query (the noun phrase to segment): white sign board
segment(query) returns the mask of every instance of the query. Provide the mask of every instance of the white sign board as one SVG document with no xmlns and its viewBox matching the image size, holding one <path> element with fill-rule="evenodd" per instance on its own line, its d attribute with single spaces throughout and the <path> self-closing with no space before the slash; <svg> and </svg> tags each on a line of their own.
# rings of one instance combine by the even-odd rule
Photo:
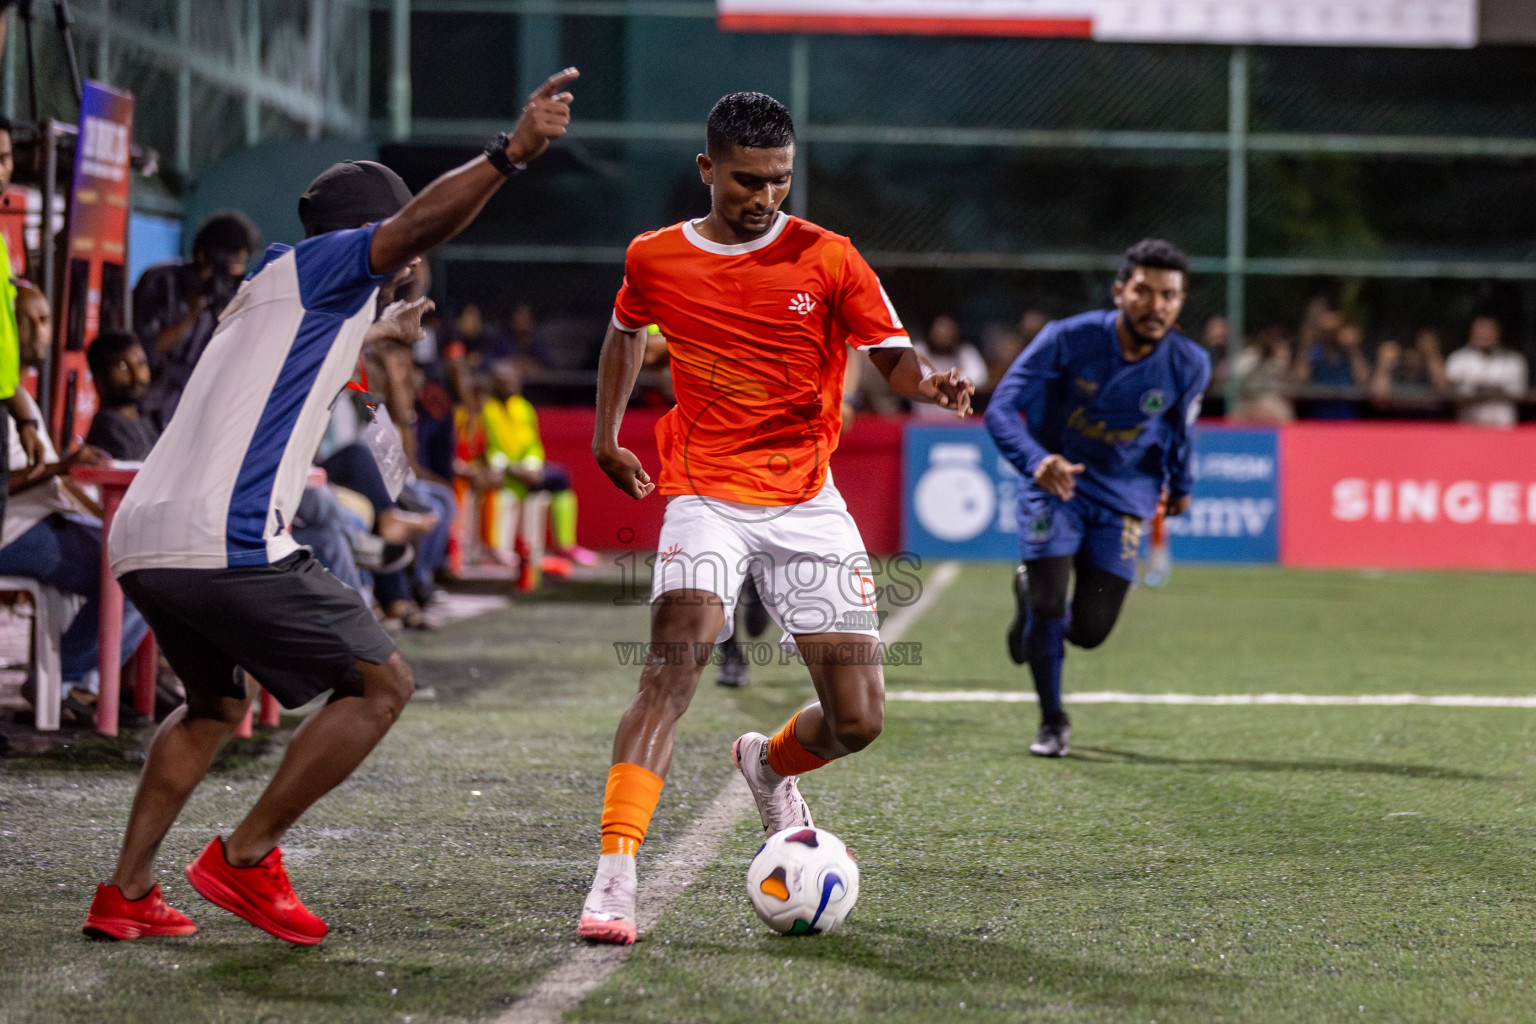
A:
<svg viewBox="0 0 1536 1024">
<path fill-rule="evenodd" d="M 1470 47 L 1477 43 L 1478 13 L 1475 0 L 1201 0 L 1099 0 L 1094 19 L 1093 38 L 1110 41 L 1146 41 L 1324 45 Z"/>
<path fill-rule="evenodd" d="M 1076 36 L 1115 41 L 1441 47 L 1470 47 L 1477 43 L 1479 0 L 717 0 L 719 25 L 726 29 L 757 31 L 1042 36 Z"/>
</svg>

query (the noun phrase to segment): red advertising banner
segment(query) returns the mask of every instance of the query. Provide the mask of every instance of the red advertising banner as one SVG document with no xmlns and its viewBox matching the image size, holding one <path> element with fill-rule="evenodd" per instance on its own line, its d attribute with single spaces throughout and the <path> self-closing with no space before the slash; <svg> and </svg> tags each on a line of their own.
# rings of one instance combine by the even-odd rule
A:
<svg viewBox="0 0 1536 1024">
<path fill-rule="evenodd" d="M 1284 564 L 1313 567 L 1457 568 L 1536 570 L 1536 427 L 1504 431 L 1449 425 L 1298 424 L 1284 429 L 1281 438 L 1281 559 Z"/>
<path fill-rule="evenodd" d="M 96 396 L 90 384 L 84 352 L 101 331 L 126 329 L 126 246 L 129 205 L 131 131 L 134 101 L 131 95 L 88 80 L 84 87 L 75 159 L 65 259 L 54 317 L 56 326 L 53 421 L 53 433 L 61 449 L 75 447 L 76 439 L 85 433 L 96 408 Z"/>
</svg>

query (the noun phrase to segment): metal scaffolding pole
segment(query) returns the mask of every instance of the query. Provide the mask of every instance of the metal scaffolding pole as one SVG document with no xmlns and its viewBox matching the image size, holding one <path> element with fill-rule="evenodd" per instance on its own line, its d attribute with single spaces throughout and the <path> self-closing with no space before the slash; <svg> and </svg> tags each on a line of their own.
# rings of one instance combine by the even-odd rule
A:
<svg viewBox="0 0 1536 1024">
<path fill-rule="evenodd" d="M 790 78 L 789 108 L 792 120 L 797 127 L 797 142 L 793 168 L 792 188 L 789 198 L 790 214 L 803 218 L 808 216 L 809 202 L 808 157 L 810 144 L 808 138 L 799 134 L 798 127 L 810 123 L 811 90 L 810 39 L 805 35 L 796 35 L 792 43 L 790 53 Z"/>
<path fill-rule="evenodd" d="M 262 38 L 260 20 L 260 0 L 245 0 L 244 11 L 244 27 L 247 67 L 253 81 L 261 74 Z M 247 92 L 244 103 L 245 142 L 248 147 L 259 144 L 261 131 L 260 121 L 261 111 L 260 100 L 254 92 Z"/>
<path fill-rule="evenodd" d="M 389 101 L 390 135 L 392 139 L 403 142 L 411 137 L 411 109 L 412 105 L 410 55 L 410 0 L 391 0 L 391 80 Z"/>
<path fill-rule="evenodd" d="M 191 98 L 192 76 L 190 68 L 185 65 L 177 71 L 177 78 L 174 161 L 177 171 L 184 175 L 189 174 L 191 169 Z M 192 7 L 191 0 L 178 0 L 176 11 L 176 31 L 177 41 L 183 53 L 191 53 L 191 23 Z"/>
<path fill-rule="evenodd" d="M 1226 293 L 1228 333 L 1225 361 L 1228 372 L 1225 392 L 1228 414 L 1235 408 L 1238 397 L 1238 382 L 1233 372 L 1244 334 L 1248 191 L 1249 53 L 1245 46 L 1235 46 L 1231 51 L 1229 69 L 1228 191 L 1227 216 Z"/>
</svg>

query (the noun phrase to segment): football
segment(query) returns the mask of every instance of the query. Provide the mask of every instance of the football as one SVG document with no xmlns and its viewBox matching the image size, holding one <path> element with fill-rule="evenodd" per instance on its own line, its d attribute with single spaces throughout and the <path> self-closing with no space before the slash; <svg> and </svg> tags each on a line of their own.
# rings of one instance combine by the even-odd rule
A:
<svg viewBox="0 0 1536 1024">
<path fill-rule="evenodd" d="M 858 866 L 842 841 L 828 830 L 810 827 L 793 827 L 774 834 L 763 844 L 749 866 L 747 884 L 749 897 L 759 917 L 772 929 L 786 935 L 822 934 L 833 931 L 846 919 L 858 899 L 860 878 Z"/>
</svg>

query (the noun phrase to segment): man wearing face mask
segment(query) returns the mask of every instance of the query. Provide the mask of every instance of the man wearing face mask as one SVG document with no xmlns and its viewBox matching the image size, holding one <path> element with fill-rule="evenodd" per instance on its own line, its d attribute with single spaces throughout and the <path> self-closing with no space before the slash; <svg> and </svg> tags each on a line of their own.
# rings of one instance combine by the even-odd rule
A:
<svg viewBox="0 0 1536 1024">
<path fill-rule="evenodd" d="M 1036 756 L 1065 757 L 1070 747 L 1070 726 L 1060 700 L 1065 641 L 1087 649 L 1100 645 L 1111 631 L 1133 579 L 1144 525 L 1163 503 L 1169 516 L 1187 512 L 1193 481 L 1191 460 L 1193 429 L 1211 373 L 1209 356 L 1175 327 L 1186 296 L 1187 256 L 1165 240 L 1147 239 L 1127 250 L 1114 286 L 1114 307 L 1047 324 L 1008 370 L 989 404 L 984 420 L 1000 450 L 1022 475 L 1017 516 L 1022 564 L 1015 577 L 1016 616 L 1008 632 L 1009 655 L 1016 664 L 1028 663 L 1041 704 L 1042 723 L 1029 751 Z M 1069 608 L 1068 590 L 1073 574 L 1077 578 Z"/>
<path fill-rule="evenodd" d="M 144 412 L 157 429 L 163 430 L 174 413 L 193 370 L 214 333 L 220 317 L 244 278 L 249 260 L 259 245 L 259 232 L 244 214 L 230 210 L 213 214 L 204 221 L 194 237 L 192 262 L 151 267 L 142 277 L 134 293 L 135 331 L 149 360 L 153 383 L 144 401 Z"/>
</svg>

